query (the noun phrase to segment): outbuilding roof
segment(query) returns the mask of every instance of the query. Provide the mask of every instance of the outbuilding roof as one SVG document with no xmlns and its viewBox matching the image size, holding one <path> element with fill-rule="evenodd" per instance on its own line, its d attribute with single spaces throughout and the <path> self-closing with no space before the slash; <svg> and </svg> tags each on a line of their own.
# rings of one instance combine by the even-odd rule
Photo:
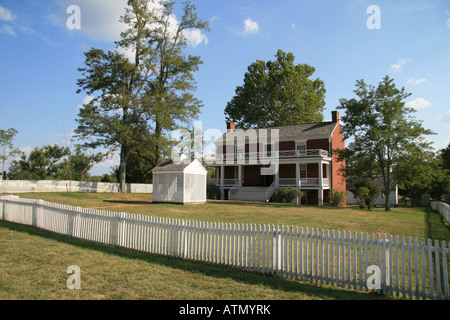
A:
<svg viewBox="0 0 450 320">
<path fill-rule="evenodd" d="M 181 163 L 176 163 L 171 160 L 169 160 L 160 164 L 153 169 L 152 168 L 152 172 L 171 171 L 178 171 L 182 172 L 190 163 L 186 163 L 183 161 L 179 162 Z"/>
<path fill-rule="evenodd" d="M 173 160 L 169 160 L 164 162 L 160 164 L 154 168 L 152 170 L 153 173 L 158 173 L 158 172 L 162 173 L 167 172 L 183 172 L 190 166 L 197 166 L 201 168 L 206 174 L 206 169 L 204 169 L 200 162 L 196 159 L 192 160 L 194 161 L 183 160 L 178 162 L 178 161 L 174 162 Z"/>
</svg>

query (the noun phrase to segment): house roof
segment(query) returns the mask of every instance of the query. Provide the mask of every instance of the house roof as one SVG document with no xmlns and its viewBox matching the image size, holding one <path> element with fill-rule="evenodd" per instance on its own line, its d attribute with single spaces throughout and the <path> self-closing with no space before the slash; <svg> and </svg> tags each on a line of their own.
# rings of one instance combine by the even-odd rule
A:
<svg viewBox="0 0 450 320">
<path fill-rule="evenodd" d="M 269 139 L 271 130 L 278 129 L 279 139 L 283 140 L 288 138 L 305 137 L 305 138 L 309 137 L 324 136 L 331 137 L 332 134 L 338 123 L 330 121 L 329 122 L 325 122 L 304 124 L 292 125 L 266 128 L 254 129 L 257 137 L 261 130 L 267 130 L 267 136 Z M 237 135 L 242 134 L 249 134 L 252 129 L 247 130 L 240 130 L 230 131 L 226 133 L 215 142 L 221 142 L 224 138 L 226 141 L 234 139 Z"/>
</svg>

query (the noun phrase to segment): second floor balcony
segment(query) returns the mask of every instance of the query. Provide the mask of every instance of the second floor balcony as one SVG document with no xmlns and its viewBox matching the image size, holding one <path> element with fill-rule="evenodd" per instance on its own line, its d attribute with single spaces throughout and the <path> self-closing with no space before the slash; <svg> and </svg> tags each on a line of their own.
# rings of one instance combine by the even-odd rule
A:
<svg viewBox="0 0 450 320">
<path fill-rule="evenodd" d="M 223 163 L 253 161 L 266 161 L 284 159 L 309 158 L 328 158 L 331 156 L 329 151 L 321 149 L 309 149 L 307 150 L 283 150 L 277 151 L 255 152 L 241 152 L 228 153 L 222 154 L 220 153 L 213 155 L 208 156 L 206 160 L 209 162 L 214 162 L 218 164 Z"/>
</svg>

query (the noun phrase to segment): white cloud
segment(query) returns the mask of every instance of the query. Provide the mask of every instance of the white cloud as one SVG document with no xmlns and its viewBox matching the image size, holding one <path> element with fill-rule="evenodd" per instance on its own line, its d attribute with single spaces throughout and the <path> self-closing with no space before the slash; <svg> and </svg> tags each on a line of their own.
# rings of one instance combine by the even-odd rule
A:
<svg viewBox="0 0 450 320">
<path fill-rule="evenodd" d="M 251 34 L 258 33 L 260 29 L 260 28 L 257 22 L 252 20 L 253 19 L 249 18 L 248 19 L 244 21 L 244 33 L 247 34 Z"/>
<path fill-rule="evenodd" d="M 0 33 L 6 34 L 14 36 L 16 35 L 16 32 L 15 32 L 13 27 L 8 25 L 3 25 L 5 26 L 0 26 Z"/>
<path fill-rule="evenodd" d="M 121 16 L 125 14 L 125 9 L 127 5 L 127 0 L 121 0 L 62 0 L 61 5 L 63 8 L 61 19 L 51 18 L 55 21 L 57 21 L 66 29 L 66 21 L 70 16 L 66 11 L 69 6 L 74 5 L 80 7 L 81 25 L 81 30 L 85 32 L 87 35 L 96 40 L 113 41 L 119 40 L 121 32 L 126 30 L 127 26 L 119 21 Z"/>
<path fill-rule="evenodd" d="M 398 73 L 404 70 L 402 69 L 404 65 L 410 62 L 410 60 L 404 59 L 399 59 L 396 64 L 394 64 L 390 65 L 389 73 L 390 72 Z"/>
<path fill-rule="evenodd" d="M 406 104 L 408 107 L 416 109 L 425 108 L 427 108 L 431 106 L 431 103 L 425 99 L 423 98 L 418 98 L 414 100 L 407 103 Z"/>
<path fill-rule="evenodd" d="M 185 30 L 184 34 L 188 42 L 191 46 L 196 47 L 203 42 L 207 45 L 209 40 L 208 40 L 207 36 L 198 29 L 193 29 L 195 30 Z"/>
<path fill-rule="evenodd" d="M 127 24 L 120 22 L 120 18 L 126 13 L 127 4 L 128 0 L 61 0 L 62 11 L 63 15 L 61 17 L 49 16 L 48 19 L 57 24 L 66 28 L 66 21 L 69 17 L 65 10 L 71 5 L 76 5 L 80 8 L 81 22 L 81 31 L 85 32 L 90 37 L 96 40 L 109 41 L 117 41 L 121 39 L 121 33 L 125 31 L 130 27 Z M 194 47 L 202 43 L 208 44 L 208 38 L 199 30 L 189 30 L 185 32 L 188 43 Z M 178 21 L 175 15 L 171 15 L 169 19 L 171 32 L 175 32 L 178 26 Z M 162 9 L 162 5 L 157 1 L 149 3 L 150 8 L 158 9 Z M 129 58 L 133 56 L 133 52 L 123 52 Z"/>
<path fill-rule="evenodd" d="M 438 117 L 438 121 L 446 123 L 449 127 L 450 125 L 450 111 L 449 109 L 446 113 Z M 449 136 L 450 138 L 450 135 Z"/>
<path fill-rule="evenodd" d="M 219 15 L 215 15 L 211 18 L 210 19 L 211 24 L 212 23 L 218 20 L 220 20 L 220 16 Z"/>
<path fill-rule="evenodd" d="M 85 105 L 91 102 L 94 98 L 92 95 L 88 95 L 90 96 L 86 96 L 83 100 L 83 104 L 77 105 L 77 108 L 80 109 L 84 106 L 82 105 Z"/>
<path fill-rule="evenodd" d="M 3 21 L 11 21 L 15 19 L 15 17 L 11 11 L 0 5 L 0 20 Z"/>
<path fill-rule="evenodd" d="M 409 85 L 419 85 L 426 82 L 427 80 L 428 79 L 422 78 L 418 79 L 414 78 L 412 78 L 407 81 L 408 86 Z"/>
</svg>

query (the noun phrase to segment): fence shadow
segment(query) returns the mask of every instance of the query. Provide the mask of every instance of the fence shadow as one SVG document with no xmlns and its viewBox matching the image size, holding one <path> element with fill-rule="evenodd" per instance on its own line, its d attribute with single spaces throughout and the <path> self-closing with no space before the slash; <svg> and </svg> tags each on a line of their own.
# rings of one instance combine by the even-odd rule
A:
<svg viewBox="0 0 450 320">
<path fill-rule="evenodd" d="M 135 259 L 150 263 L 181 270 L 185 272 L 191 272 L 200 273 L 206 276 L 222 279 L 230 279 L 244 284 L 253 285 L 262 285 L 276 290 L 280 290 L 288 292 L 298 292 L 318 299 L 333 300 L 393 300 L 393 298 L 376 293 L 364 293 L 353 290 L 329 287 L 325 285 L 319 285 L 292 280 L 281 276 L 264 274 L 242 270 L 226 266 L 209 264 L 202 262 L 192 261 L 141 252 L 123 248 L 109 246 L 69 237 L 25 225 L 22 225 L 0 220 L 0 228 L 6 228 L 10 230 L 57 241 L 83 249 L 95 250 L 104 253 L 118 256 L 129 259 Z"/>
<path fill-rule="evenodd" d="M 103 200 L 103 202 L 110 203 L 128 205 L 150 205 L 155 204 L 151 201 L 141 201 L 135 200 L 137 201 L 129 200 L 131 201 L 123 200 Z"/>
<path fill-rule="evenodd" d="M 426 237 L 430 239 L 435 239 L 444 240 L 450 243 L 450 225 L 439 212 L 437 212 L 430 208 L 427 208 L 425 213 L 424 220 L 425 218 Z"/>
</svg>

